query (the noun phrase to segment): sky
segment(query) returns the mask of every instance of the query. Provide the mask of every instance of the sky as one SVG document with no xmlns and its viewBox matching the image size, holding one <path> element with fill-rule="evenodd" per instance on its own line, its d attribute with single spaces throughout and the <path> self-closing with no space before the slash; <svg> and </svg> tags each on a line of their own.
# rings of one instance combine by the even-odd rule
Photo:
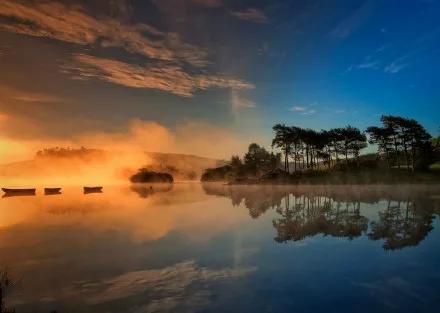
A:
<svg viewBox="0 0 440 313">
<path fill-rule="evenodd" d="M 86 146 L 92 148 L 105 148 L 133 146 L 145 150 L 196 154 L 209 157 L 224 158 L 244 151 L 250 142 L 256 142 L 270 148 L 273 125 L 277 123 L 320 129 L 353 125 L 362 129 L 378 124 L 381 114 L 393 114 L 414 118 L 423 124 L 432 135 L 438 135 L 440 123 L 440 81 L 438 77 L 440 45 L 440 1 L 432 0 L 333 0 L 284 1 L 278 0 L 157 0 L 27 1 L 1 0 L 0 8 L 0 163 L 27 158 L 41 148 L 53 146 Z"/>
</svg>

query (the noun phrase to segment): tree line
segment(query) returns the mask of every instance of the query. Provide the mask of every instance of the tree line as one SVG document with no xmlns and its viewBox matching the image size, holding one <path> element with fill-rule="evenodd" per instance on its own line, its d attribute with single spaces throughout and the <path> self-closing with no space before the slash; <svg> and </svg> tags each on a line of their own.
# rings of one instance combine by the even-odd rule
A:
<svg viewBox="0 0 440 313">
<path fill-rule="evenodd" d="M 286 172 L 290 172 L 290 160 L 293 161 L 294 171 L 306 169 L 317 169 L 321 164 L 330 168 L 344 159 L 346 163 L 353 162 L 359 165 L 359 158 L 361 150 L 367 147 L 367 143 L 374 144 L 378 146 L 377 159 L 384 159 L 389 168 L 394 166 L 400 168 L 403 159 L 405 163 L 405 168 L 409 169 L 422 168 L 431 162 L 432 152 L 431 136 L 420 123 L 415 120 L 391 115 L 383 115 L 381 119 L 382 126 L 369 126 L 364 133 L 358 128 L 349 125 L 345 127 L 319 131 L 281 124 L 276 124 L 273 129 L 275 135 L 272 142 L 272 147 L 279 148 L 283 154 L 284 163 L 283 167 Z"/>
<path fill-rule="evenodd" d="M 251 143 L 248 148 L 248 150 L 242 159 L 237 155 L 232 156 L 231 160 L 226 165 L 215 168 L 206 169 L 201 178 L 202 181 L 222 181 L 227 180 L 227 181 L 244 178 L 259 177 L 264 174 L 275 170 L 280 167 L 281 161 L 281 154 L 267 151 L 265 148 L 255 143 Z"/>
</svg>

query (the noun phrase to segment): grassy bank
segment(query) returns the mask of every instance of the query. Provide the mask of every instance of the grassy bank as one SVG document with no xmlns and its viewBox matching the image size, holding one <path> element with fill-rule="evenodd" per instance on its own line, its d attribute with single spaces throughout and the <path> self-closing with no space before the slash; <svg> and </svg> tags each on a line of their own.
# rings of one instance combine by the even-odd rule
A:
<svg viewBox="0 0 440 313">
<path fill-rule="evenodd" d="M 230 184 L 375 184 L 379 183 L 388 184 L 400 184 L 404 183 L 417 184 L 433 184 L 440 183 L 440 170 L 436 170 L 413 172 L 402 169 L 392 169 L 388 170 L 380 169 L 361 169 L 357 170 L 344 171 L 328 170 L 312 170 L 290 174 L 280 171 L 269 173 L 259 178 L 239 178 L 230 182 Z"/>
</svg>

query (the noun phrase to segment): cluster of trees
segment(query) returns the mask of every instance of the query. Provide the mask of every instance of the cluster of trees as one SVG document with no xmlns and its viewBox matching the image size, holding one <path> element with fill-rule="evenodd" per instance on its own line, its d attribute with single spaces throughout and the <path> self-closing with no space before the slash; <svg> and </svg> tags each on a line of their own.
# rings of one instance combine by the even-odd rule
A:
<svg viewBox="0 0 440 313">
<path fill-rule="evenodd" d="M 290 158 L 294 161 L 294 170 L 307 168 L 315 169 L 321 162 L 331 168 L 334 159 L 337 163 L 341 158 L 345 158 L 346 162 L 352 157 L 358 159 L 361 150 L 367 146 L 367 140 L 366 135 L 356 128 L 349 125 L 343 128 L 336 128 L 328 130 L 317 131 L 310 129 L 305 129 L 294 126 L 287 126 L 283 124 L 278 124 L 273 127 L 275 135 L 271 146 L 282 149 L 284 157 L 284 171 L 290 172 L 289 163 Z"/>
<path fill-rule="evenodd" d="M 234 172 L 239 176 L 246 175 L 259 176 L 264 173 L 274 170 L 280 166 L 281 160 L 281 154 L 276 154 L 269 152 L 264 148 L 255 143 L 249 144 L 248 150 L 245 154 L 242 161 L 239 156 L 233 156 L 231 159 L 231 165 Z"/>
<path fill-rule="evenodd" d="M 159 172 L 150 171 L 150 170 L 146 168 L 142 168 L 138 170 L 138 172 L 130 177 L 130 181 L 133 183 L 173 183 L 174 181 L 172 174 Z"/>
<path fill-rule="evenodd" d="M 377 157 L 385 159 L 389 167 L 396 166 L 400 168 L 403 159 L 407 168 L 412 169 L 426 167 L 432 160 L 433 147 L 430 134 L 416 120 L 389 115 L 381 117 L 382 127 L 372 126 L 367 128 L 366 132 L 362 132 L 358 128 L 350 126 L 319 131 L 281 124 L 277 124 L 273 128 L 275 136 L 271 145 L 282 150 L 284 157 L 284 171 L 289 172 L 289 160 L 293 160 L 294 170 L 303 169 L 315 169 L 322 163 L 330 168 L 334 163 L 338 163 L 341 159 L 345 159 L 346 163 L 353 159 L 358 163 L 361 150 L 367 147 L 367 142 L 377 145 L 378 149 Z M 366 134 L 368 134 L 368 142 Z"/>
<path fill-rule="evenodd" d="M 258 177 L 268 172 L 270 172 L 280 167 L 281 161 L 281 154 L 279 153 L 275 154 L 269 151 L 255 143 L 249 145 L 248 150 L 242 159 L 237 155 L 232 157 L 230 163 L 220 167 L 208 169 L 203 173 L 201 180 L 206 181 L 233 180 L 233 179 Z"/>
<path fill-rule="evenodd" d="M 368 127 L 366 131 L 369 135 L 369 142 L 377 145 L 380 155 L 384 157 L 389 167 L 394 166 L 401 167 L 401 160 L 403 155 L 406 168 L 411 169 L 425 167 L 430 161 L 432 157 L 433 147 L 431 140 L 431 136 L 420 123 L 413 119 L 401 118 L 403 117 L 387 115 L 381 117 L 382 126 L 378 127 L 374 126 Z"/>
<path fill-rule="evenodd" d="M 271 147 L 279 149 L 282 153 L 272 153 L 255 143 L 250 144 L 247 152 L 242 159 L 238 156 L 233 156 L 227 165 L 220 167 L 206 170 L 202 177 L 202 181 L 210 181 L 221 180 L 232 181 L 243 178 L 281 179 L 286 178 L 286 173 L 308 170 L 339 168 L 363 167 L 374 168 L 387 165 L 389 167 L 405 168 L 411 170 L 426 168 L 440 158 L 440 145 L 439 140 L 431 139 L 431 136 L 422 125 L 413 119 L 409 119 L 397 116 L 388 115 L 381 117 L 382 126 L 371 126 L 364 131 L 349 125 L 345 127 L 319 131 L 281 124 L 276 124 L 273 128 L 274 136 Z M 360 157 L 361 152 L 369 143 L 376 146 L 378 150 L 376 154 Z"/>
<path fill-rule="evenodd" d="M 69 147 L 68 148 L 58 147 L 48 148 L 41 150 L 36 153 L 36 157 L 61 158 L 82 158 L 97 154 L 102 155 L 105 153 L 101 150 L 94 149 L 90 149 L 83 147 L 77 149 Z"/>
</svg>

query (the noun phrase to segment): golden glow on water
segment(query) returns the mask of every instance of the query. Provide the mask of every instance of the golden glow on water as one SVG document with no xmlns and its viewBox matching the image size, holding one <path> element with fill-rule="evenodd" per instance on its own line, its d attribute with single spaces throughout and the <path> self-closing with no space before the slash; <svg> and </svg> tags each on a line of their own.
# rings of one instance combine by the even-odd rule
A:
<svg viewBox="0 0 440 313">
<path fill-rule="evenodd" d="M 12 278 L 21 279 L 20 289 L 8 295 L 7 304 L 21 312 L 49 312 L 55 310 L 62 312 L 71 305 L 93 312 L 104 312 L 106 307 L 119 303 L 123 307 L 145 308 L 145 312 L 170 312 L 188 303 L 194 312 L 200 303 L 206 306 L 217 303 L 215 294 L 227 298 L 243 289 L 256 295 L 266 286 L 269 276 L 276 286 L 292 276 L 305 286 L 310 283 L 310 277 L 317 278 L 327 274 L 330 282 L 335 282 L 333 273 L 324 274 L 329 269 L 353 268 L 353 264 L 370 267 L 369 276 L 378 273 L 374 263 L 364 262 L 365 249 L 393 269 L 403 261 L 399 252 L 390 255 L 388 251 L 415 251 L 415 246 L 434 251 L 438 244 L 438 231 L 433 227 L 439 223 L 434 217 L 439 211 L 438 186 L 234 186 L 216 184 L 176 183 L 167 185 L 106 186 L 103 193 L 83 194 L 80 186 L 65 187 L 62 195 L 44 196 L 40 188 L 35 196 L 9 197 L 0 199 L 0 268 L 7 268 Z M 261 275 L 263 283 L 254 284 L 255 278 Z M 422 263 L 411 260 L 404 265 Z M 346 283 L 350 287 L 351 275 Z"/>
<path fill-rule="evenodd" d="M 190 279 L 205 280 L 207 272 L 189 259 L 168 267 L 169 272 L 178 276 L 168 277 L 162 270 L 144 269 L 140 272 L 136 272 L 136 262 L 151 255 L 150 248 L 144 247 L 173 233 L 183 236 L 185 242 L 204 245 L 211 239 L 236 227 L 241 223 L 249 219 L 247 211 L 230 206 L 230 199 L 208 196 L 198 183 L 175 184 L 171 187 L 155 185 L 152 192 L 148 186 L 124 186 L 104 187 L 104 193 L 82 194 L 82 187 L 64 187 L 62 195 L 44 196 L 39 189 L 36 196 L 9 197 L 0 199 L 0 268 L 7 268 L 12 277 L 23 277 L 24 281 L 21 291 L 12 295 L 8 300 L 9 305 L 16 306 L 26 302 L 40 302 L 49 297 L 71 301 L 82 301 L 87 298 L 94 303 L 102 290 L 97 290 L 92 293 L 83 288 L 76 288 L 93 277 L 94 273 L 105 272 L 113 267 L 124 269 L 120 277 L 108 278 L 111 284 L 113 280 L 122 282 L 120 293 L 133 292 L 132 288 L 124 289 L 133 275 L 139 276 L 131 285 L 136 286 L 142 281 L 153 289 L 156 281 L 165 279 L 167 284 L 174 287 L 182 278 L 180 271 L 196 276 Z M 234 268 L 211 272 L 221 276 L 238 275 L 248 273 L 250 269 Z M 118 290 L 102 292 L 105 299 Z M 138 288 L 145 288 L 143 283 Z M 173 247 L 180 249 L 178 245 Z"/>
<path fill-rule="evenodd" d="M 0 200 L 0 226 L 3 236 L 11 228 L 24 226 L 41 229 L 54 225 L 61 226 L 78 225 L 96 231 L 102 231 L 115 230 L 127 232 L 134 240 L 147 240 L 160 238 L 173 230 L 178 230 L 194 240 L 205 240 L 226 229 L 247 217 L 246 211 L 221 208 L 221 204 L 228 201 L 225 199 L 213 199 L 202 193 L 198 184 L 176 184 L 174 190 L 162 193 L 158 191 L 144 199 L 127 187 L 105 187 L 103 194 L 82 194 L 82 187 L 74 187 L 64 188 L 62 195 L 47 196 L 41 195 L 42 191 L 35 197 L 31 196 L 4 198 Z M 3 244 L 14 245 L 14 243 L 3 241 Z"/>
</svg>

